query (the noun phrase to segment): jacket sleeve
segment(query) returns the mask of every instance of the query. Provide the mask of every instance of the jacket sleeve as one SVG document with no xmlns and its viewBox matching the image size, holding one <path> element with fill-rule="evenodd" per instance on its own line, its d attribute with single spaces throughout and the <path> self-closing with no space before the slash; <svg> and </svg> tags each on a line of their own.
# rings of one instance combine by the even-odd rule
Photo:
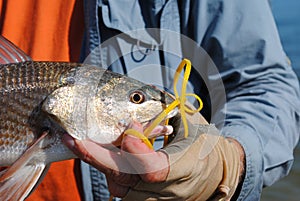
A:
<svg viewBox="0 0 300 201">
<path fill-rule="evenodd" d="M 238 200 L 259 200 L 262 187 L 270 185 L 282 177 L 288 174 L 293 161 L 293 150 L 299 139 L 299 87 L 298 80 L 291 67 L 289 60 L 283 51 L 268 1 L 255 0 L 251 1 L 227 0 L 221 2 L 207 32 L 202 42 L 203 46 L 213 59 L 223 80 L 226 93 L 226 105 L 221 111 L 225 116 L 225 122 L 221 132 L 226 136 L 232 137 L 238 140 L 244 148 L 246 156 L 246 173 L 242 189 Z"/>
</svg>

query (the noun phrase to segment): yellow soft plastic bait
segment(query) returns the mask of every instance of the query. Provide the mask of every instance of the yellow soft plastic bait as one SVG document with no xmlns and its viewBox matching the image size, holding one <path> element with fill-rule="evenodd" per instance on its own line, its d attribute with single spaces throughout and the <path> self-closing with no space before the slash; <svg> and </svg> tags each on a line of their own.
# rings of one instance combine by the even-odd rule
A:
<svg viewBox="0 0 300 201">
<path fill-rule="evenodd" d="M 164 120 L 168 114 L 170 112 L 177 107 L 178 107 L 179 111 L 181 115 L 185 133 L 184 134 L 185 137 L 189 136 L 188 135 L 188 126 L 186 117 L 186 113 L 193 114 L 200 111 L 203 107 L 203 103 L 200 97 L 195 94 L 186 93 L 186 89 L 188 82 L 189 77 L 191 70 L 191 62 L 187 59 L 183 59 L 179 65 L 175 73 L 174 78 L 174 83 L 173 83 L 175 99 L 153 122 L 149 127 L 145 129 L 144 134 L 141 133 L 133 129 L 128 129 L 123 133 L 126 135 L 131 135 L 141 139 L 149 148 L 153 149 L 153 148 L 152 144 L 148 138 L 148 137 L 152 130 Z M 191 96 L 197 99 L 199 103 L 199 107 L 195 110 L 192 110 L 185 106 L 186 98 L 187 96 Z M 177 85 L 181 71 L 182 72 L 184 68 L 185 67 L 182 86 L 181 87 L 181 93 L 179 96 L 177 89 Z M 166 135 L 165 142 L 166 142 L 167 137 Z M 167 119 L 166 122 L 168 122 Z"/>
</svg>

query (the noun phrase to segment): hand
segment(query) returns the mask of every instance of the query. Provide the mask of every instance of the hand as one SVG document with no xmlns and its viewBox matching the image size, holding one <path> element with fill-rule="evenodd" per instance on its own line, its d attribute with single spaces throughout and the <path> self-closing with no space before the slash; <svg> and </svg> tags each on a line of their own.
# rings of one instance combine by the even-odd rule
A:
<svg viewBox="0 0 300 201">
<path fill-rule="evenodd" d="M 140 139 L 130 136 L 124 136 L 120 149 L 116 148 L 108 149 L 100 145 L 88 140 L 79 141 L 72 138 L 68 135 L 64 136 L 64 141 L 69 148 L 83 160 L 105 173 L 111 194 L 118 197 L 122 197 L 126 200 L 146 200 L 150 198 L 159 199 L 165 198 L 189 200 L 206 200 L 213 197 L 229 199 L 234 193 L 237 186 L 243 165 L 240 166 L 240 157 L 243 152 L 239 152 L 239 145 L 237 142 L 231 143 L 223 137 L 206 134 L 210 126 L 207 126 L 200 129 L 190 125 L 190 134 L 188 138 L 182 138 L 180 128 L 175 139 L 165 148 L 156 152 L 145 145 Z M 202 148 L 208 144 L 212 144 L 211 150 L 204 154 Z M 142 132 L 142 126 L 136 123 L 132 125 L 132 128 Z"/>
<path fill-rule="evenodd" d="M 156 152 L 148 147 L 139 139 L 133 136 L 125 135 L 122 141 L 121 149 L 114 147 L 105 147 L 89 140 L 84 140 L 80 141 L 73 138 L 66 133 L 63 138 L 65 143 L 79 158 L 95 167 L 106 175 L 110 193 L 117 197 L 124 197 L 132 186 L 133 187 L 142 179 L 143 181 L 152 183 L 164 181 L 166 179 L 169 169 L 167 155 L 161 152 Z M 150 134 L 155 135 L 159 133 L 164 133 L 169 132 L 170 128 L 171 127 L 159 126 Z M 130 127 L 142 133 L 142 125 L 135 123 Z M 137 154 L 133 156 L 130 154 Z"/>
</svg>

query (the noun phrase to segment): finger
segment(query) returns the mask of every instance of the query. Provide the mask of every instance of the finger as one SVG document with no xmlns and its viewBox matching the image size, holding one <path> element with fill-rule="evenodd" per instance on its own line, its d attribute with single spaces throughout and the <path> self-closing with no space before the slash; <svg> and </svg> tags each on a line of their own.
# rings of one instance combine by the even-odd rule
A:
<svg viewBox="0 0 300 201">
<path fill-rule="evenodd" d="M 72 138 L 70 135 L 66 134 L 63 137 L 63 141 L 68 148 L 72 151 L 82 160 L 90 164 L 99 170 L 105 173 L 107 173 L 111 172 L 111 170 L 118 172 L 120 171 L 130 173 L 134 172 L 134 170 L 128 162 L 118 153 L 114 151 L 109 150 L 94 142 L 89 140 L 79 140 Z"/>
<path fill-rule="evenodd" d="M 121 147 L 122 149 L 122 156 L 126 157 L 126 158 L 141 177 L 144 181 L 149 182 L 160 182 L 165 181 L 169 171 L 169 164 L 167 155 L 162 152 L 156 152 L 143 143 L 143 141 L 137 138 L 132 136 L 126 135 L 123 139 Z M 142 133 L 142 126 L 137 123 L 133 123 L 132 128 Z"/>
</svg>

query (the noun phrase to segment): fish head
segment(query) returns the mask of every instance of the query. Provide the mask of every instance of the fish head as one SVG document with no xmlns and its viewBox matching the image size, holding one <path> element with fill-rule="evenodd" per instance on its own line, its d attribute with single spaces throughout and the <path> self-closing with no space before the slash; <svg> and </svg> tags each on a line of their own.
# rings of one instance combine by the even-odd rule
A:
<svg viewBox="0 0 300 201">
<path fill-rule="evenodd" d="M 85 139 L 90 139 L 101 144 L 107 144 L 112 143 L 120 137 L 123 132 L 127 129 L 129 124 L 133 121 L 139 122 L 145 126 L 149 125 L 160 113 L 164 111 L 166 107 L 174 101 L 173 96 L 160 90 L 153 86 L 145 84 L 132 78 L 99 68 L 88 66 L 84 66 L 75 70 L 62 78 L 63 85 L 48 96 L 43 103 L 42 109 L 69 134 L 73 137 L 80 140 Z M 168 114 L 167 119 L 177 114 L 177 111 L 175 109 Z"/>
</svg>

